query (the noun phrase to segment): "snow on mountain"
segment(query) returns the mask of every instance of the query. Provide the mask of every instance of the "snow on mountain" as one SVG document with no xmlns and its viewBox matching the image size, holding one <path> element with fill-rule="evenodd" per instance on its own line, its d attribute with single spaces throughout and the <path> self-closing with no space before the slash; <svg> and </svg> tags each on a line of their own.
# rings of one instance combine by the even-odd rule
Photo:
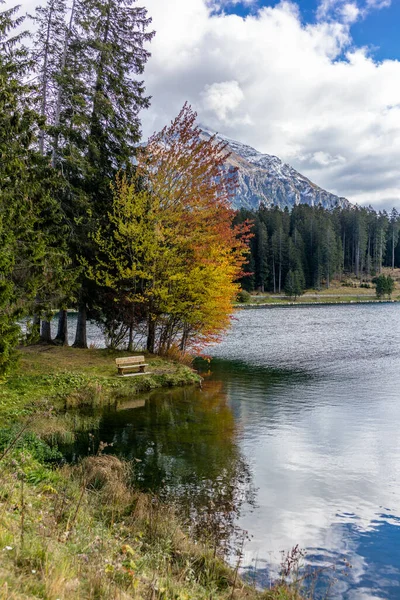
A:
<svg viewBox="0 0 400 600">
<path fill-rule="evenodd" d="M 289 165 L 281 161 L 278 157 L 267 154 L 263 154 L 249 146 L 217 133 L 217 139 L 227 143 L 227 149 L 230 153 L 228 160 L 229 165 L 238 169 L 239 184 L 233 204 L 235 208 L 256 209 L 261 202 L 268 206 L 277 205 L 282 209 L 286 207 L 290 208 L 300 203 L 308 204 L 312 206 L 321 205 L 325 208 L 331 209 L 337 206 L 343 207 L 349 205 L 349 201 L 345 198 L 330 193 L 316 185 Z M 201 128 L 202 134 L 206 139 L 215 134 L 206 128 Z"/>
</svg>

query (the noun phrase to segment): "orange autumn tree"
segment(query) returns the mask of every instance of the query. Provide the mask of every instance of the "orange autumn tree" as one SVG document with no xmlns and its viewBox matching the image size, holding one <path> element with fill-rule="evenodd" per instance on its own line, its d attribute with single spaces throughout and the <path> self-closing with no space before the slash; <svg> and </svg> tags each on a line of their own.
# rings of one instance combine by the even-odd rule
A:
<svg viewBox="0 0 400 600">
<path fill-rule="evenodd" d="M 174 345 L 181 351 L 192 350 L 216 340 L 229 325 L 233 301 L 236 297 L 239 286 L 236 282 L 241 275 L 247 252 L 248 225 L 233 227 L 234 212 L 229 205 L 236 188 L 236 172 L 226 167 L 227 152 L 225 144 L 217 141 L 214 137 L 205 140 L 196 124 L 196 114 L 186 104 L 174 121 L 150 139 L 147 146 L 139 150 L 135 177 L 129 181 L 123 176 L 118 177 L 114 190 L 114 198 L 107 225 L 97 231 L 94 237 L 98 249 L 96 266 L 88 275 L 113 292 L 115 301 L 122 298 L 131 308 L 132 314 L 141 314 L 146 320 L 147 351 L 167 354 Z"/>
</svg>

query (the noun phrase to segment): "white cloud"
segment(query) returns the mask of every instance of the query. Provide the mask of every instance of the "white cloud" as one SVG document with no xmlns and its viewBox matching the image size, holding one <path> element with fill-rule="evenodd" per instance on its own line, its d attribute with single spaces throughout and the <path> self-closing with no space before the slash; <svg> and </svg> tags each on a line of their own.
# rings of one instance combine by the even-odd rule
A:
<svg viewBox="0 0 400 600">
<path fill-rule="evenodd" d="M 206 84 L 201 96 L 203 101 L 202 104 L 205 113 L 211 116 L 215 115 L 221 123 L 226 123 L 231 125 L 233 121 L 238 124 L 240 123 L 250 125 L 251 120 L 247 113 L 240 114 L 240 106 L 243 102 L 244 98 L 244 94 L 238 82 L 234 80 L 233 81 L 217 82 L 210 84 Z"/>
<path fill-rule="evenodd" d="M 356 48 L 351 36 L 351 25 L 369 11 L 388 7 L 391 0 L 322 0 L 319 10 L 320 21 L 304 25 L 298 3 L 283 1 L 275 7 L 257 8 L 257 0 L 244 0 L 254 8 L 246 18 L 214 11 L 207 0 L 175 0 L 173 4 L 162 0 L 142 0 L 153 19 L 153 26 L 157 33 L 150 47 L 152 54 L 144 75 L 148 93 L 152 95 L 152 107 L 142 113 L 144 136 L 162 127 L 176 115 L 187 99 L 198 112 L 200 123 L 271 154 L 276 154 L 326 189 L 360 203 L 388 207 L 395 204 L 400 208 L 400 178 L 398 172 L 400 161 L 400 62 L 395 60 L 375 61 L 365 48 Z M 22 9 L 32 11 L 35 4 L 33 0 L 27 0 Z M 233 3 L 238 0 L 218 0 L 219 4 Z"/>
<path fill-rule="evenodd" d="M 258 4 L 259 0 L 221 0 L 218 2 L 214 0 L 209 0 L 208 4 L 211 6 L 217 6 L 222 7 L 231 5 L 231 6 L 240 5 L 247 6 L 245 7 L 252 6 Z"/>
<path fill-rule="evenodd" d="M 367 7 L 374 9 L 378 9 L 387 8 L 391 6 L 391 0 L 368 0 L 366 1 Z"/>
<path fill-rule="evenodd" d="M 357 202 L 388 205 L 400 197 L 400 179 L 397 174 L 400 161 L 400 62 L 393 60 L 375 61 L 364 48 L 354 47 L 350 27 L 357 17 L 357 5 L 353 2 L 335 2 L 342 11 L 340 18 L 327 18 L 316 23 L 304 25 L 297 5 L 289 2 L 257 10 L 245 18 L 211 11 L 205 0 L 177 0 L 172 4 L 159 0 L 146 0 L 157 34 L 151 46 L 152 55 L 145 72 L 147 90 L 153 96 L 151 109 L 143 113 L 143 126 L 145 136 L 161 127 L 176 115 L 186 99 L 198 112 L 201 123 L 249 144 L 262 151 L 278 155 L 325 188 Z M 369 0 L 369 7 L 382 7 L 382 1 Z"/>
<path fill-rule="evenodd" d="M 357 21 L 361 13 L 360 9 L 358 7 L 355 3 L 350 2 L 345 4 L 341 7 L 341 14 L 344 22 L 347 23 L 351 24 Z"/>
<path fill-rule="evenodd" d="M 365 18 L 371 11 L 378 10 L 390 7 L 392 0 L 320 0 L 317 11 L 317 18 L 320 20 L 338 20 L 346 23 L 351 24 L 362 18 Z"/>
<path fill-rule="evenodd" d="M 330 165 L 346 163 L 346 159 L 342 156 L 336 156 L 334 157 L 327 153 L 322 151 L 318 151 L 313 154 L 310 160 L 314 163 L 318 165 L 326 167 Z"/>
</svg>

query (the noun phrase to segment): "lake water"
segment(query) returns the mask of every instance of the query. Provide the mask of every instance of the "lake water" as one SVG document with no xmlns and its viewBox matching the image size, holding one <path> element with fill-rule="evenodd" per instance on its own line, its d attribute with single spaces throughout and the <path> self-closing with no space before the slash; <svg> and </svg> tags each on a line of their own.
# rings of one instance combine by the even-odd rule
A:
<svg viewBox="0 0 400 600">
<path fill-rule="evenodd" d="M 279 571 L 281 553 L 297 545 L 307 551 L 306 563 L 319 570 L 317 597 L 323 598 L 330 582 L 335 582 L 329 597 L 348 600 L 400 599 L 400 304 L 299 307 L 243 310 L 236 314 L 234 324 L 224 341 L 210 350 L 211 364 L 203 363 L 204 388 L 163 391 L 106 410 L 95 439 L 113 443 L 112 451 L 135 460 L 136 479 L 145 489 L 176 498 L 187 507 L 187 515 L 202 529 L 229 536 L 235 523 L 249 532 L 249 539 L 244 542 L 243 569 L 261 586 L 267 586 Z M 75 456 L 84 453 L 88 440 L 83 436 L 71 451 Z"/>
</svg>

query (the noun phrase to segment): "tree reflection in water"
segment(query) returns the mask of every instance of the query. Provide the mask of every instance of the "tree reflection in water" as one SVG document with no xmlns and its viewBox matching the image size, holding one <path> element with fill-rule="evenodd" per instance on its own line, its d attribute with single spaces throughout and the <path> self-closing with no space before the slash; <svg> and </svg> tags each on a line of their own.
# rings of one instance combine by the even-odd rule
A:
<svg viewBox="0 0 400 600">
<path fill-rule="evenodd" d="M 89 446 L 96 451 L 100 441 L 112 444 L 105 451 L 135 462 L 135 482 L 142 490 L 149 491 L 162 500 L 173 503 L 197 540 L 206 538 L 221 552 L 230 553 L 238 532 L 235 526 L 236 519 L 244 508 L 253 506 L 255 496 L 249 467 L 242 455 L 237 443 L 238 430 L 221 382 L 206 381 L 203 390 L 192 388 L 158 391 L 149 395 L 145 401 L 122 402 L 103 412 L 98 430 L 79 435 L 75 446 L 65 449 L 69 459 L 74 460 L 88 453 Z"/>
</svg>

